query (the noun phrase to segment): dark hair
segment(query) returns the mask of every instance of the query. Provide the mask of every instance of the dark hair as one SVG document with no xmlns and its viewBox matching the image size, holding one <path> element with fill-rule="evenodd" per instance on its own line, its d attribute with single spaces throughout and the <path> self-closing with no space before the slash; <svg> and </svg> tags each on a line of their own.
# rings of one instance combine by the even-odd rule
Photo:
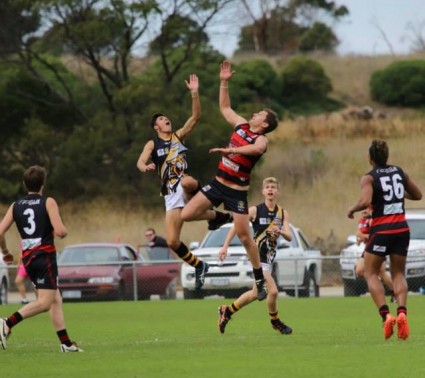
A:
<svg viewBox="0 0 425 378">
<path fill-rule="evenodd" d="M 35 165 L 28 168 L 24 173 L 23 179 L 26 189 L 31 192 L 39 192 L 41 188 L 45 183 L 47 173 L 45 168 L 37 165 Z"/>
<path fill-rule="evenodd" d="M 267 112 L 267 115 L 265 121 L 268 125 L 264 132 L 266 134 L 271 132 L 277 128 L 278 124 L 278 118 L 277 113 L 270 109 L 267 108 L 263 110 Z"/>
<path fill-rule="evenodd" d="M 375 164 L 379 166 L 383 166 L 387 164 L 387 162 L 389 155 L 389 149 L 387 143 L 383 140 L 373 140 L 370 147 L 369 148 L 369 155 L 371 159 Z"/>
<path fill-rule="evenodd" d="M 150 125 L 153 128 L 155 125 L 157 118 L 161 116 L 164 116 L 164 114 L 159 112 L 155 113 L 154 113 L 151 118 Z"/>
<path fill-rule="evenodd" d="M 153 233 L 153 234 L 157 234 L 156 233 L 154 228 L 147 228 L 145 232 L 149 232 L 149 231 Z"/>
</svg>

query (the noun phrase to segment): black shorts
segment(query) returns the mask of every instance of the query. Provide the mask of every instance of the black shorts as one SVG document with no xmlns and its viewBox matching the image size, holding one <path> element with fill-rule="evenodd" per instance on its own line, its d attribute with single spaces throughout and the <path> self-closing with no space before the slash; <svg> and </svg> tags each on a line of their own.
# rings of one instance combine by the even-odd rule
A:
<svg viewBox="0 0 425 378">
<path fill-rule="evenodd" d="M 407 256 L 410 238 L 410 232 L 408 231 L 403 233 L 387 234 L 379 233 L 371 234 L 368 241 L 366 245 L 365 251 L 378 256 L 386 256 L 391 254 L 395 254 L 403 256 Z"/>
<path fill-rule="evenodd" d="M 27 272 L 31 281 L 36 289 L 47 289 L 56 290 L 58 287 L 58 271 L 56 257 L 56 253 L 44 253 L 33 257 L 28 255 L 27 261 L 23 261 Z"/>
<path fill-rule="evenodd" d="M 214 178 L 210 183 L 202 187 L 201 191 L 216 208 L 222 203 L 226 210 L 239 214 L 248 214 L 248 201 L 247 199 L 248 195 L 247 191 L 242 191 L 233 189 L 224 185 Z"/>
</svg>

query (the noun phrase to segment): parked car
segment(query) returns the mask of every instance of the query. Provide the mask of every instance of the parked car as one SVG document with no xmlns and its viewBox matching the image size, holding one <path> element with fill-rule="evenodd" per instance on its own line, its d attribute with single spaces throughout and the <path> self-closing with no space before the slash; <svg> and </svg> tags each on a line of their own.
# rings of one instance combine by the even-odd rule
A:
<svg viewBox="0 0 425 378">
<path fill-rule="evenodd" d="M 227 234 L 232 224 L 226 224 L 217 230 L 208 232 L 201 244 L 195 241 L 191 243 L 192 252 L 203 260 L 207 261 L 210 267 L 205 279 L 204 286 L 199 290 L 195 290 L 194 268 L 185 263 L 181 268 L 181 281 L 185 299 L 202 298 L 208 295 L 221 295 L 228 298 L 233 298 L 252 288 L 254 281 L 252 267 L 245 250 L 237 236 L 233 238 L 228 249 L 228 257 L 223 261 L 218 260 L 218 252 L 224 243 Z M 278 239 L 278 247 L 272 273 L 280 290 L 292 296 L 297 295 L 307 297 L 319 296 L 319 284 L 321 276 L 321 254 L 319 250 L 312 249 L 300 230 L 291 224 L 292 242 L 285 241 L 282 237 Z"/>
<path fill-rule="evenodd" d="M 0 305 L 3 304 L 7 304 L 8 302 L 8 295 L 9 281 L 9 277 L 8 270 L 5 263 L 4 263 L 2 258 L 0 256 Z"/>
<path fill-rule="evenodd" d="M 410 241 L 406 265 L 406 277 L 409 291 L 417 292 L 423 285 L 425 288 L 425 210 L 406 210 L 406 219 L 410 228 Z M 368 291 L 367 285 L 363 277 L 356 276 L 355 271 L 355 265 L 357 260 L 364 251 L 365 245 L 363 244 L 357 245 L 355 235 L 350 235 L 347 240 L 349 245 L 341 251 L 340 258 L 340 264 L 345 296 L 358 296 L 364 294 Z"/>
<path fill-rule="evenodd" d="M 151 295 L 159 295 L 163 298 L 176 298 L 175 287 L 179 272 L 179 266 L 177 262 L 158 263 L 150 262 L 142 257 L 134 247 L 128 244 L 114 243 L 90 243 L 66 246 L 58 255 L 59 285 L 63 300 L 77 300 L 81 301 L 92 300 L 122 300 L 134 298 L 134 276 L 137 280 L 137 299 L 149 299 Z M 174 287 L 174 291 L 169 289 Z"/>
</svg>

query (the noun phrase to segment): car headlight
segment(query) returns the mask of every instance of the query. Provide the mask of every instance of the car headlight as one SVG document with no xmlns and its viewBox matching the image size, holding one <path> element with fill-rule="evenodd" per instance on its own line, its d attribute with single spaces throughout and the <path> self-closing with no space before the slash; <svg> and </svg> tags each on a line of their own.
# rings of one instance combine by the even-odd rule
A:
<svg viewBox="0 0 425 378">
<path fill-rule="evenodd" d="M 113 283 L 114 279 L 113 277 L 107 276 L 105 277 L 93 277 L 88 280 L 88 283 L 93 284 L 109 284 Z"/>
</svg>

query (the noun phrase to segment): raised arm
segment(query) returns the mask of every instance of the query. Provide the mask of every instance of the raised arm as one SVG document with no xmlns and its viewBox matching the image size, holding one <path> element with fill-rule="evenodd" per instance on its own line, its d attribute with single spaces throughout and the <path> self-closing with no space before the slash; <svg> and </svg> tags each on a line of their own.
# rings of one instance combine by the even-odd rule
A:
<svg viewBox="0 0 425 378">
<path fill-rule="evenodd" d="M 185 81 L 187 88 L 190 90 L 192 98 L 192 114 L 185 123 L 183 127 L 176 131 L 176 133 L 182 140 L 192 131 L 199 120 L 201 113 L 201 109 L 199 95 L 199 81 L 197 75 L 191 74 L 189 78 L 189 81 Z"/>
<path fill-rule="evenodd" d="M 148 164 L 148 162 L 152 154 L 154 147 L 154 142 L 151 140 L 146 143 L 146 144 L 141 154 L 140 155 L 137 163 L 137 167 L 141 172 L 145 172 L 152 171 L 156 169 L 156 165 L 152 162 Z"/>
<path fill-rule="evenodd" d="M 50 221 L 54 230 L 54 233 L 61 239 L 65 238 L 66 237 L 68 233 L 66 228 L 63 223 L 60 215 L 58 206 L 56 202 L 53 198 L 49 197 L 48 197 L 46 201 L 46 208 L 49 215 Z"/>
<path fill-rule="evenodd" d="M 233 126 L 243 123 L 247 122 L 246 119 L 238 115 L 231 107 L 229 92 L 229 82 L 231 78 L 235 72 L 232 70 L 231 63 L 225 60 L 221 63 L 220 68 L 220 82 L 219 103 L 220 111 L 223 116 L 227 122 Z"/>
</svg>

